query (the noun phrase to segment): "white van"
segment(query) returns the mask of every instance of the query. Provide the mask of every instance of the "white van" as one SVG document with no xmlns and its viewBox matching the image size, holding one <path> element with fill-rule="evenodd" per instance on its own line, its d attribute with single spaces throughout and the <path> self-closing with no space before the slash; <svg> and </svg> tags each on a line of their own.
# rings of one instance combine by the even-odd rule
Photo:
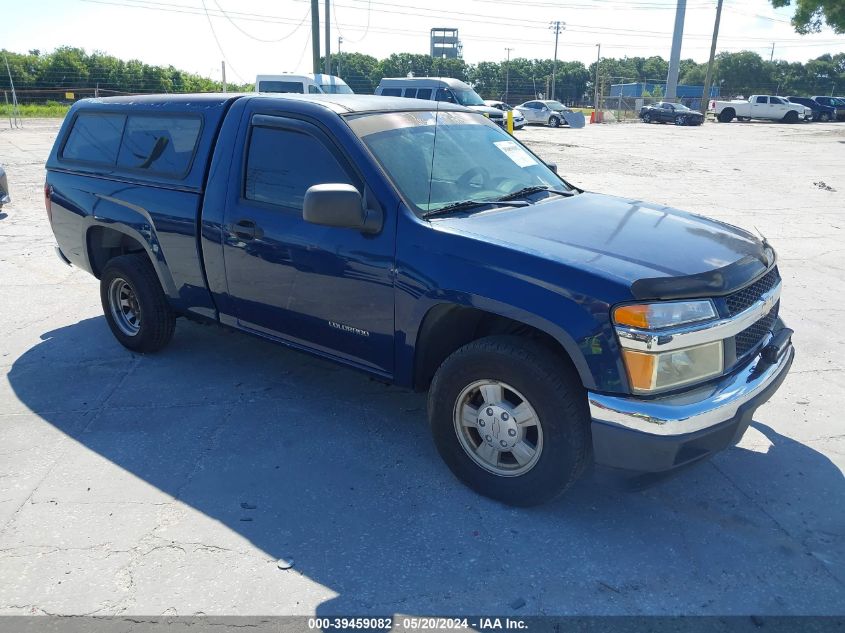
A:
<svg viewBox="0 0 845 633">
<path fill-rule="evenodd" d="M 501 126 L 505 126 L 505 115 L 503 111 L 486 105 L 479 95 L 467 84 L 459 80 L 451 78 L 412 77 L 408 78 L 382 78 L 374 94 L 384 96 L 397 96 L 427 100 L 444 101 L 459 104 L 482 113 Z"/>
<path fill-rule="evenodd" d="M 255 87 L 255 92 L 284 93 L 313 94 L 353 94 L 351 88 L 340 78 L 332 75 L 320 74 L 281 74 L 277 75 L 257 75 Z"/>
</svg>

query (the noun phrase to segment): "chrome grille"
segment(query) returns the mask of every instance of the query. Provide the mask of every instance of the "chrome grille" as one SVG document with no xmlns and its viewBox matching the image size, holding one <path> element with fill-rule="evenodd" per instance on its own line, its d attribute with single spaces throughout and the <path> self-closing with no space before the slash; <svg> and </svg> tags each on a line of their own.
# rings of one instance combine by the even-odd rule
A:
<svg viewBox="0 0 845 633">
<path fill-rule="evenodd" d="M 768 314 L 735 336 L 736 354 L 737 359 L 741 358 L 757 347 L 774 325 L 779 309 L 779 300 Z"/>
<path fill-rule="evenodd" d="M 776 266 L 768 273 L 750 285 L 724 298 L 725 299 L 728 310 L 730 316 L 734 316 L 744 311 L 756 302 L 764 294 L 770 290 L 777 284 L 780 279 Z"/>
</svg>

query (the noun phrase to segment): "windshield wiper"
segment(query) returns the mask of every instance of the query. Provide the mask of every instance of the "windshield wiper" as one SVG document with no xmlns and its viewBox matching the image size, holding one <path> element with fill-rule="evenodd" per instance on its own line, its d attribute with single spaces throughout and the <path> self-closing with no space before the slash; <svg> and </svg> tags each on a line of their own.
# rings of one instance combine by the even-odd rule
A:
<svg viewBox="0 0 845 633">
<path fill-rule="evenodd" d="M 558 190 L 545 186 L 538 185 L 526 187 L 506 195 L 498 199 L 499 202 L 518 199 L 539 192 L 546 192 L 568 197 L 574 196 L 576 192 L 572 190 Z"/>
<path fill-rule="evenodd" d="M 496 206 L 519 207 L 527 206 L 528 202 L 510 202 L 502 200 L 466 200 L 449 204 L 443 207 L 425 212 L 421 217 L 425 218 L 478 207 L 491 205 Z"/>
</svg>

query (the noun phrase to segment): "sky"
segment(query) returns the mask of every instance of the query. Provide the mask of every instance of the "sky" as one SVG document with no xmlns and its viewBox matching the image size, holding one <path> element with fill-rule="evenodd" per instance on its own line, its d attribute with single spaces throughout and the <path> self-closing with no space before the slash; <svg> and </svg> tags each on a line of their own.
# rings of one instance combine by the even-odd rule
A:
<svg viewBox="0 0 845 633">
<path fill-rule="evenodd" d="M 36 49 L 47 52 L 60 45 L 71 45 L 157 65 L 170 65 L 219 80 L 222 60 L 226 59 L 229 82 L 253 82 L 257 74 L 311 71 L 310 0 L 0 0 L 0 48 L 21 52 Z M 433 27 L 458 27 L 466 62 L 505 60 L 507 46 L 512 57 L 551 58 L 554 52 L 554 34 L 548 26 L 554 19 L 566 24 L 559 38 L 558 59 L 593 62 L 600 42 L 602 56 L 614 57 L 658 55 L 669 58 L 677 0 L 332 0 L 330 28 L 332 51 L 336 51 L 341 36 L 341 51 L 365 53 L 380 58 L 395 52 L 429 53 L 429 30 Z M 767 0 L 725 0 L 717 51 L 753 50 L 768 59 L 774 43 L 774 58 L 802 62 L 825 53 L 845 52 L 845 37 L 827 29 L 821 33 L 804 36 L 796 34 L 789 22 L 790 8 L 774 10 Z M 717 0 L 687 0 L 682 57 L 704 62 L 708 56 Z M 322 40 L 325 17 L 323 13 L 325 0 L 320 0 Z"/>
</svg>

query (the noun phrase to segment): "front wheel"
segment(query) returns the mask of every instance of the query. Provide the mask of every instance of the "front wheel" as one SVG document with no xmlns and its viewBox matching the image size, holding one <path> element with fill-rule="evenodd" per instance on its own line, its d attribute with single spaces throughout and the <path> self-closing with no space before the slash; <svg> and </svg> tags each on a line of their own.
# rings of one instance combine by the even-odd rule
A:
<svg viewBox="0 0 845 633">
<path fill-rule="evenodd" d="M 795 123 L 799 121 L 799 116 L 797 112 L 793 110 L 787 112 L 783 119 L 784 122 L 789 123 Z"/>
<path fill-rule="evenodd" d="M 100 282 L 101 301 L 107 322 L 113 334 L 122 345 L 133 351 L 144 353 L 155 352 L 165 347 L 172 337 L 175 326 L 175 316 L 166 299 L 152 264 L 145 254 L 130 254 L 114 258 L 108 262 L 103 271 Z"/>
<path fill-rule="evenodd" d="M 474 341 L 452 354 L 437 371 L 429 393 L 428 408 L 431 430 L 439 453 L 454 474 L 476 492 L 510 505 L 529 506 L 545 502 L 564 492 L 582 473 L 590 454 L 589 417 L 585 393 L 575 371 L 554 354 L 531 339 L 514 336 L 494 336 Z"/>
<path fill-rule="evenodd" d="M 674 121 L 675 125 L 678 126 L 685 126 L 686 124 L 686 117 L 684 116 L 677 116 Z"/>
<path fill-rule="evenodd" d="M 651 116 L 649 113 L 645 113 L 642 117 L 642 121 L 647 124 L 649 124 L 651 121 Z"/>
<path fill-rule="evenodd" d="M 549 118 L 548 125 L 553 128 L 556 128 L 560 126 L 560 120 L 557 116 L 553 116 Z"/>
<path fill-rule="evenodd" d="M 830 121 L 830 114 L 827 112 L 823 112 L 819 114 L 818 121 L 821 122 L 826 122 Z"/>
</svg>

